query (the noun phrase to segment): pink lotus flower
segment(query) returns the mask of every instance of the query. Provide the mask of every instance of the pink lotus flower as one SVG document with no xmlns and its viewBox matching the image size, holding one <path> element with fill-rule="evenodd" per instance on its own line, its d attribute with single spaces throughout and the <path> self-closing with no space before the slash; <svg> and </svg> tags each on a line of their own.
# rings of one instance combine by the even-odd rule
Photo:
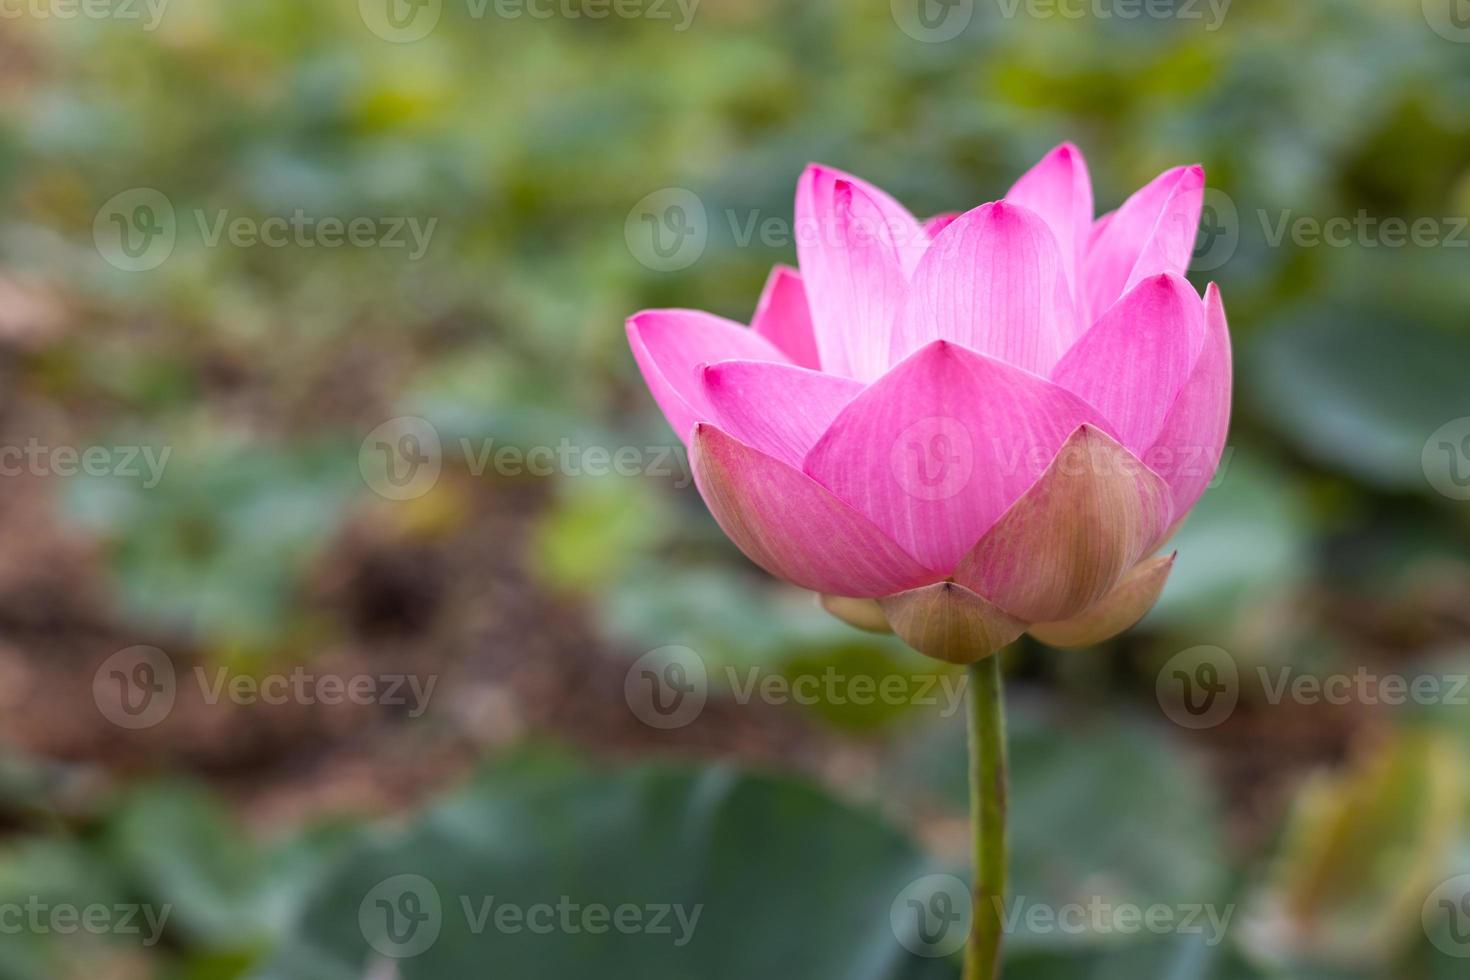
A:
<svg viewBox="0 0 1470 980">
<path fill-rule="evenodd" d="M 1135 623 L 1157 601 L 1175 556 L 1155 554 L 1205 489 L 1219 462 L 1228 426 L 1232 370 L 1228 329 L 1218 290 L 1212 285 L 1203 301 L 1185 279 L 1203 206 L 1204 172 L 1198 165 L 1166 171 L 1111 214 L 1094 221 L 1091 182 L 1081 152 L 1064 144 L 1041 161 L 1000 201 L 921 223 L 883 191 L 852 176 L 815 164 L 802 175 L 795 200 L 800 270 L 774 269 L 749 328 L 706 313 L 684 310 L 645 311 L 628 320 L 629 342 L 651 392 L 690 452 L 698 489 L 723 529 L 750 559 L 781 579 L 823 594 L 828 609 L 859 626 L 891 628 L 918 650 L 954 662 L 974 662 L 1028 631 L 1047 642 L 1069 647 L 1095 643 Z"/>
</svg>

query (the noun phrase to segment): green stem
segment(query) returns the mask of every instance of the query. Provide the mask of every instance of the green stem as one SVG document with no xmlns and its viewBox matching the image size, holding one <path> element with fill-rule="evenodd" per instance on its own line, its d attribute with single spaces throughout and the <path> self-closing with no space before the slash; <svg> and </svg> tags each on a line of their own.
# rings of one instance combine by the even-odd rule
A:
<svg viewBox="0 0 1470 980">
<path fill-rule="evenodd" d="M 1008 860 L 1006 827 L 1008 787 L 1006 735 L 1001 659 L 998 652 L 969 667 L 970 682 L 969 739 L 972 826 L 974 847 L 973 919 L 965 963 L 964 980 L 996 980 L 1000 977 L 1003 918 Z"/>
</svg>

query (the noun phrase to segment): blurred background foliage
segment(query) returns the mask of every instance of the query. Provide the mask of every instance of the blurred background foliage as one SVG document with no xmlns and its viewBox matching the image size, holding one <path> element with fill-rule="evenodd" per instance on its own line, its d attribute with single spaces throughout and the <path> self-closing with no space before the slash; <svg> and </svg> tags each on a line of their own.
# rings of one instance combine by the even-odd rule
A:
<svg viewBox="0 0 1470 980">
<path fill-rule="evenodd" d="M 1226 937 L 1016 934 L 1008 977 L 1448 980 L 1466 969 L 1429 917 L 1433 889 L 1470 868 L 1466 706 L 1275 700 L 1256 678 L 1296 673 L 1456 677 L 1470 670 L 1470 504 L 1435 490 L 1433 434 L 1470 413 L 1470 48 L 1431 30 L 1422 0 L 1236 0 L 1217 31 L 1194 19 L 1034 18 L 982 0 L 959 38 L 927 44 L 905 33 L 882 0 L 702 0 L 686 31 L 667 18 L 502 17 L 450 0 L 431 34 L 399 45 L 373 34 L 355 0 L 170 0 L 153 31 L 126 19 L 6 14 L 0 43 L 0 444 L 167 449 L 163 476 L 7 474 L 0 522 L 0 902 L 170 908 L 159 938 L 22 930 L 0 940 L 0 978 L 568 976 L 882 978 L 955 977 L 954 962 L 907 955 L 889 925 L 889 905 L 916 876 L 965 866 L 963 735 L 944 703 L 873 706 L 827 696 L 779 705 L 740 696 L 742 677 L 955 680 L 884 639 L 851 631 L 745 564 L 708 517 L 626 351 L 622 319 L 645 306 L 694 306 L 746 321 L 771 264 L 795 261 L 790 243 L 744 239 L 751 222 L 789 221 L 795 178 L 810 159 L 859 172 L 925 215 L 987 201 L 1059 140 L 1083 146 L 1105 211 L 1166 166 L 1200 160 L 1212 184 L 1195 280 L 1222 284 L 1237 348 L 1237 406 L 1226 466 L 1176 541 L 1181 556 L 1165 599 L 1140 628 L 1103 649 L 1066 655 L 1030 644 L 1008 654 L 1015 695 L 1015 888 L 1031 902 L 1211 903 L 1235 913 Z M 376 882 L 403 872 L 428 876 L 449 896 L 706 903 L 702 927 L 686 950 L 638 937 L 472 935 L 450 907 L 440 941 L 414 959 L 375 960 L 357 913 Z M 208 704 L 191 681 L 195 669 L 249 679 L 296 670 L 437 679 L 428 707 Z M 213 245 L 194 216 L 262 219 L 296 214 L 435 222 L 427 250 Z M 107 656 L 141 643 L 165 649 L 182 678 L 177 705 L 158 725 L 127 731 L 99 712 L 92 679 Z M 669 644 L 697 650 L 711 676 L 710 704 L 687 728 L 650 729 L 624 700 L 630 663 Z M 401 502 L 375 494 L 358 466 L 366 434 L 405 414 L 428 419 L 444 444 L 444 472 L 429 492 Z M 693 190 L 708 214 L 708 244 L 696 262 L 668 273 L 642 265 L 623 232 L 637 201 L 669 186 Z M 108 201 L 135 187 L 160 191 L 178 215 L 175 249 L 156 269 L 130 273 L 104 261 L 93 228 Z M 1155 683 L 1175 653 L 1223 647 L 1243 678 L 1235 712 L 1202 731 L 1171 723 Z M 635 476 L 503 472 L 477 452 L 561 445 L 638 448 L 648 471 Z M 1315 245 L 1289 228 L 1359 218 L 1433 221 L 1438 243 L 1394 245 L 1381 229 Z"/>
</svg>

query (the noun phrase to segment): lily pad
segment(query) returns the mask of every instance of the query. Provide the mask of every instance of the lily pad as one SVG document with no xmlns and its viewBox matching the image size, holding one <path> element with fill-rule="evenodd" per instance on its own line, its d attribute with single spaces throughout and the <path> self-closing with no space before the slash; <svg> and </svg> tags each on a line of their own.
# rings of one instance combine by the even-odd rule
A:
<svg viewBox="0 0 1470 980">
<path fill-rule="evenodd" d="M 1445 424 L 1470 415 L 1470 396 L 1466 389 L 1463 366 L 1470 361 L 1470 338 L 1389 315 L 1377 317 L 1361 312 L 1329 309 L 1294 315 L 1262 333 L 1240 375 L 1252 388 L 1261 417 L 1292 439 L 1305 456 L 1385 490 L 1432 492 L 1422 467 L 1426 442 Z"/>
<path fill-rule="evenodd" d="M 916 957 L 900 945 L 889 917 L 896 898 L 930 869 L 916 845 L 869 814 L 851 810 L 806 785 L 719 768 L 696 771 L 661 768 L 592 773 L 569 764 L 538 761 L 501 768 L 403 831 L 380 836 L 355 851 L 319 889 L 265 978 L 333 980 L 392 974 L 405 980 L 446 980 L 491 975 L 530 980 L 584 976 L 591 963 L 602 980 L 741 980 L 769 974 L 815 980 L 937 980 L 956 976 L 951 961 Z"/>
</svg>

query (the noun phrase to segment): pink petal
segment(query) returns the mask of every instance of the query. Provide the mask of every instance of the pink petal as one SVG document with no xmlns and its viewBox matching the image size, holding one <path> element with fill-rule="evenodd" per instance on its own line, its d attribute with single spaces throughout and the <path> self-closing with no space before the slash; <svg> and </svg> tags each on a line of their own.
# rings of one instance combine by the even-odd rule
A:
<svg viewBox="0 0 1470 980">
<path fill-rule="evenodd" d="M 961 212 L 944 212 L 925 220 L 922 224 L 923 230 L 931 240 L 963 213 Z"/>
<path fill-rule="evenodd" d="M 799 183 L 796 204 L 797 248 L 811 311 L 816 344 L 824 370 L 863 380 L 875 379 L 887 366 L 892 326 L 904 294 L 908 270 L 929 242 L 913 217 L 877 189 L 837 171 L 815 165 L 807 169 Z"/>
<path fill-rule="evenodd" d="M 1168 484 L 1113 439 L 1090 425 L 1079 426 L 1045 472 L 1004 514 L 960 563 L 953 578 L 1017 618 L 1030 622 L 1054 622 L 1077 616 L 1106 595 L 1157 540 L 1169 524 L 1171 510 Z"/>
<path fill-rule="evenodd" d="M 1051 646 L 1066 649 L 1076 649 L 1096 645 L 1132 627 L 1154 606 L 1162 592 L 1178 552 L 1146 559 L 1133 567 L 1110 593 L 1076 617 L 1060 622 L 1034 625 L 1027 630 L 1033 637 Z"/>
<path fill-rule="evenodd" d="M 797 270 L 784 266 L 775 266 L 769 275 L 752 321 L 752 328 L 757 334 L 766 338 L 797 365 L 817 370 L 820 365 L 805 288 Z"/>
<path fill-rule="evenodd" d="M 1204 339 L 1204 307 L 1191 285 L 1181 277 L 1162 273 L 1138 285 L 1119 302 L 1066 353 L 1051 375 L 1053 380 L 1096 407 L 1111 422 L 1127 448 L 1142 455 L 1158 435 L 1169 410 L 1188 377 Z"/>
<path fill-rule="evenodd" d="M 1229 426 L 1232 391 L 1232 353 L 1227 321 L 1218 287 L 1211 283 L 1205 298 L 1205 338 L 1201 352 L 1188 378 L 1167 414 L 1160 433 L 1145 457 L 1153 468 L 1167 479 L 1172 490 L 1176 519 L 1181 519 L 1197 501 L 1212 478 L 1220 462 Z"/>
<path fill-rule="evenodd" d="M 1085 261 L 1084 278 L 1088 319 L 1096 322 L 1133 284 L 1159 272 L 1186 273 L 1190 263 L 1202 210 L 1205 179 L 1203 168 L 1197 165 L 1169 170 L 1136 193 L 1099 228 Z"/>
<path fill-rule="evenodd" d="M 801 472 L 772 457 L 746 446 L 707 422 L 694 427 L 690 456 L 697 487 L 723 530 L 750 559 L 777 577 L 820 593 L 870 599 L 916 587 L 939 577 L 919 564 L 872 523 Z"/>
<path fill-rule="evenodd" d="M 967 665 L 991 656 L 1020 636 L 1026 626 L 971 591 L 953 582 L 940 583 L 882 598 L 879 603 L 893 630 L 912 648 L 926 655 L 951 663 Z"/>
<path fill-rule="evenodd" d="M 881 216 L 880 226 L 886 230 L 886 237 L 894 243 L 899 253 L 905 277 L 910 276 L 929 243 L 929 236 L 925 234 L 919 221 L 898 201 L 878 186 L 846 172 L 820 164 L 810 164 L 802 177 L 803 181 L 810 178 L 833 184 L 840 181 L 849 185 L 876 208 Z M 799 183 L 798 194 L 802 191 Z"/>
<path fill-rule="evenodd" d="M 1033 211 L 1043 219 L 1056 237 L 1063 259 L 1063 266 L 1075 298 L 1081 295 L 1081 269 L 1092 229 L 1094 204 L 1092 185 L 1085 159 L 1079 149 L 1070 143 L 1064 143 L 1053 150 L 1015 184 L 1004 199 Z"/>
<path fill-rule="evenodd" d="M 1183 275 L 1188 272 L 1199 233 L 1206 177 L 1202 168 L 1194 167 L 1188 169 L 1168 201 L 1151 235 L 1144 246 L 1124 288 L 1125 292 L 1147 277 L 1165 272 Z"/>
<path fill-rule="evenodd" d="M 926 346 L 858 395 L 840 414 L 805 459 L 804 470 L 841 499 L 861 511 L 927 567 L 948 571 L 1045 469 L 1071 432 L 1086 421 L 1104 425 L 1096 411 L 1062 388 L 1022 370 L 942 340 Z"/>
<path fill-rule="evenodd" d="M 1101 216 L 1093 223 L 1084 254 L 1084 281 L 1087 273 L 1086 267 L 1087 256 L 1091 254 L 1097 243 L 1106 232 L 1117 212 L 1113 211 Z"/>
<path fill-rule="evenodd" d="M 737 323 L 700 311 L 672 309 L 644 311 L 631 317 L 626 324 L 629 343 L 647 385 L 678 437 L 687 444 L 691 428 L 699 421 L 710 417 L 697 369 L 708 362 L 732 359 L 762 360 L 786 363 L 787 357 L 764 338 Z"/>
<path fill-rule="evenodd" d="M 994 202 L 965 213 L 938 234 L 915 271 L 892 341 L 894 362 L 936 339 L 949 340 L 1044 376 L 1048 374 L 1076 333 L 1073 314 L 1056 239 L 1037 215 L 1012 203 Z"/>
<path fill-rule="evenodd" d="M 799 468 L 806 454 L 828 428 L 844 406 L 863 390 L 863 385 L 855 380 L 770 362 L 734 360 L 712 364 L 703 371 L 704 392 L 713 418 L 727 433 L 751 447 Z"/>
</svg>

